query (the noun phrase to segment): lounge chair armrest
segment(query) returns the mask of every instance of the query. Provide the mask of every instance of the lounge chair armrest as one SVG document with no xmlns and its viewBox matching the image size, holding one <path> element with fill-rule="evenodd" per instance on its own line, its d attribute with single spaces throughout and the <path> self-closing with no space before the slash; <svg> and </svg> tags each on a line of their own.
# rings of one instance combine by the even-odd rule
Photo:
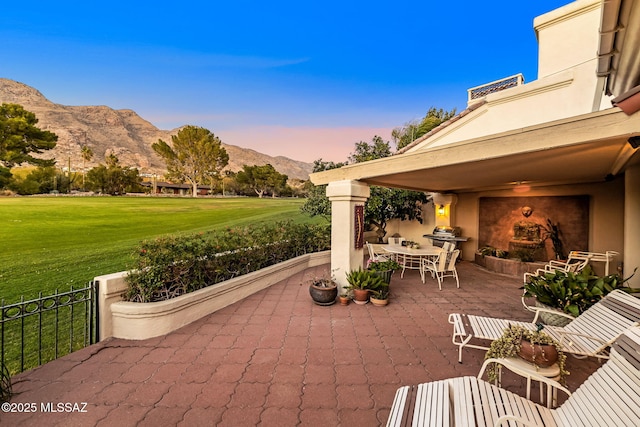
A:
<svg viewBox="0 0 640 427">
<path fill-rule="evenodd" d="M 526 302 L 526 297 L 523 295 L 521 299 L 522 300 L 522 304 L 526 310 L 536 313 L 535 314 L 534 318 L 531 323 L 537 323 L 540 313 L 549 313 L 570 319 L 570 320 L 574 320 L 576 318 L 571 315 L 558 310 L 528 305 Z"/>
<path fill-rule="evenodd" d="M 549 313 L 567 318 L 571 320 L 575 320 L 575 317 L 567 313 L 558 310 L 541 307 L 531 307 L 531 311 L 535 311 L 537 315 L 544 312 Z"/>
<path fill-rule="evenodd" d="M 575 332 L 568 331 L 562 330 L 564 331 L 558 331 L 558 335 L 560 335 L 560 339 L 559 342 L 561 345 L 566 342 L 566 339 L 570 340 L 572 336 L 573 337 L 579 337 L 588 339 L 592 341 L 597 342 L 603 345 L 608 345 L 611 343 L 602 339 L 591 335 Z"/>
</svg>

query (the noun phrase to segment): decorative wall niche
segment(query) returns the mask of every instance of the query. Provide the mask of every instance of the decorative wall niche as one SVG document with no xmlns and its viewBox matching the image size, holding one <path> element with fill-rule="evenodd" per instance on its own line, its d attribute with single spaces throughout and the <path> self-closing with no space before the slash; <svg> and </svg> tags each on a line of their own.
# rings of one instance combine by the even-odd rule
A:
<svg viewBox="0 0 640 427">
<path fill-rule="evenodd" d="M 588 195 L 577 196 L 504 197 L 483 197 L 479 199 L 479 224 L 478 247 L 491 246 L 507 251 L 513 252 L 522 249 L 528 250 L 533 254 L 535 261 L 545 261 L 555 258 L 552 242 L 548 239 L 541 245 L 535 246 L 536 234 L 536 226 L 547 227 L 547 219 L 558 225 L 560 232 L 560 238 L 563 244 L 565 255 L 572 250 L 588 250 L 589 234 L 589 213 L 590 199 Z M 540 238 L 544 238 L 544 230 L 540 228 Z"/>
</svg>

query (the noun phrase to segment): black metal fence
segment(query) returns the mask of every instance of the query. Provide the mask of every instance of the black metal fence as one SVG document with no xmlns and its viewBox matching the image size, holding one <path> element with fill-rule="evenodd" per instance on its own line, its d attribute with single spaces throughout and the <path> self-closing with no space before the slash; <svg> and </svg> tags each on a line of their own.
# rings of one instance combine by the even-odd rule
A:
<svg viewBox="0 0 640 427">
<path fill-rule="evenodd" d="M 22 298 L 20 302 L 6 305 L 3 299 L 0 305 L 0 362 L 13 375 L 55 359 L 94 343 L 98 340 L 97 282 L 91 282 L 85 287 L 77 289 L 71 287 L 70 291 L 44 296 L 40 293 L 38 298 L 26 301 Z"/>
</svg>

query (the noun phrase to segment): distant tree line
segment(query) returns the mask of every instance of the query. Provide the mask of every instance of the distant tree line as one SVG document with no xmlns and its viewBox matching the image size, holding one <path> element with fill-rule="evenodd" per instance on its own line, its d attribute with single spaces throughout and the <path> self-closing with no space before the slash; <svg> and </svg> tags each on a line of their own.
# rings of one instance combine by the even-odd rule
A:
<svg viewBox="0 0 640 427">
<path fill-rule="evenodd" d="M 0 190 L 8 190 L 23 195 L 58 192 L 67 193 L 81 190 L 113 195 L 151 191 L 151 186 L 143 186 L 143 179 L 137 168 L 123 167 L 114 153 L 105 153 L 105 161 L 85 172 L 84 164 L 95 156 L 88 146 L 81 146 L 82 172 L 73 172 L 70 165 L 65 169 L 56 167 L 54 159 L 41 159 L 39 155 L 56 146 L 57 137 L 54 133 L 38 129 L 36 115 L 17 104 L 1 104 L 0 109 Z M 245 165 L 238 173 L 225 170 L 229 157 L 220 139 L 207 129 L 195 126 L 185 126 L 171 138 L 171 143 L 160 140 L 151 147 L 165 162 L 168 169 L 164 179 L 171 182 L 190 185 L 194 197 L 198 196 L 198 189 L 207 185 L 210 194 L 255 196 L 260 197 L 308 197 L 302 210 L 312 215 L 330 216 L 330 204 L 325 194 L 326 186 L 314 186 L 310 181 L 294 180 L 279 172 L 271 165 Z M 371 186 L 371 196 L 366 205 L 365 217 L 369 225 L 383 238 L 387 221 L 396 218 L 421 221 L 421 204 L 428 200 L 424 193 Z M 431 107 L 423 119 L 410 122 L 393 130 L 391 135 L 398 151 L 456 115 L 454 110 L 448 111 Z M 374 135 L 371 142 L 358 141 L 347 161 L 339 163 L 325 162 L 319 159 L 314 162 L 314 172 L 385 157 L 392 155 L 391 142 Z M 26 165 L 31 167 L 18 169 L 14 167 Z"/>
<path fill-rule="evenodd" d="M 54 133 L 38 129 L 36 115 L 17 104 L 1 104 L 0 109 L 0 190 L 6 190 L 22 195 L 57 193 L 70 193 L 76 191 L 92 191 L 97 193 L 113 195 L 151 191 L 150 186 L 143 186 L 143 179 L 137 168 L 122 166 L 117 156 L 106 152 L 104 162 L 86 171 L 85 163 L 93 159 L 94 152 L 86 145 L 81 146 L 82 172 L 73 171 L 70 164 L 67 168 L 56 167 L 54 159 L 42 159 L 33 155 L 44 153 L 56 146 L 57 137 Z M 185 126 L 172 139 L 171 145 L 161 140 L 151 146 L 166 161 L 167 173 L 164 179 L 177 183 L 188 183 L 192 188 L 192 196 L 197 196 L 199 187 L 207 185 L 210 194 L 281 197 L 303 197 L 305 193 L 304 180 L 288 180 L 287 175 L 279 173 L 272 165 L 245 165 L 241 171 L 233 172 L 223 169 L 227 166 L 229 158 L 218 137 L 206 129 L 194 126 Z"/>
</svg>

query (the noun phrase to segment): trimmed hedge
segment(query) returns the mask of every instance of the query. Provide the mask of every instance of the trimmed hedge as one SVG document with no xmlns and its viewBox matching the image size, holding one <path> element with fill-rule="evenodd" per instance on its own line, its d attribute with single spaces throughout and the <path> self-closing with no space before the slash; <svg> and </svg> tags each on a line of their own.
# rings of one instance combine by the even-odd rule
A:
<svg viewBox="0 0 640 427">
<path fill-rule="evenodd" d="M 141 242 L 133 254 L 134 262 L 127 277 L 128 289 L 124 296 L 125 301 L 138 302 L 154 302 L 166 300 L 288 260 L 304 254 L 330 249 L 330 225 L 293 224 L 292 222 L 280 222 L 239 228 L 228 228 L 224 230 L 183 236 L 169 236 Z"/>
</svg>

